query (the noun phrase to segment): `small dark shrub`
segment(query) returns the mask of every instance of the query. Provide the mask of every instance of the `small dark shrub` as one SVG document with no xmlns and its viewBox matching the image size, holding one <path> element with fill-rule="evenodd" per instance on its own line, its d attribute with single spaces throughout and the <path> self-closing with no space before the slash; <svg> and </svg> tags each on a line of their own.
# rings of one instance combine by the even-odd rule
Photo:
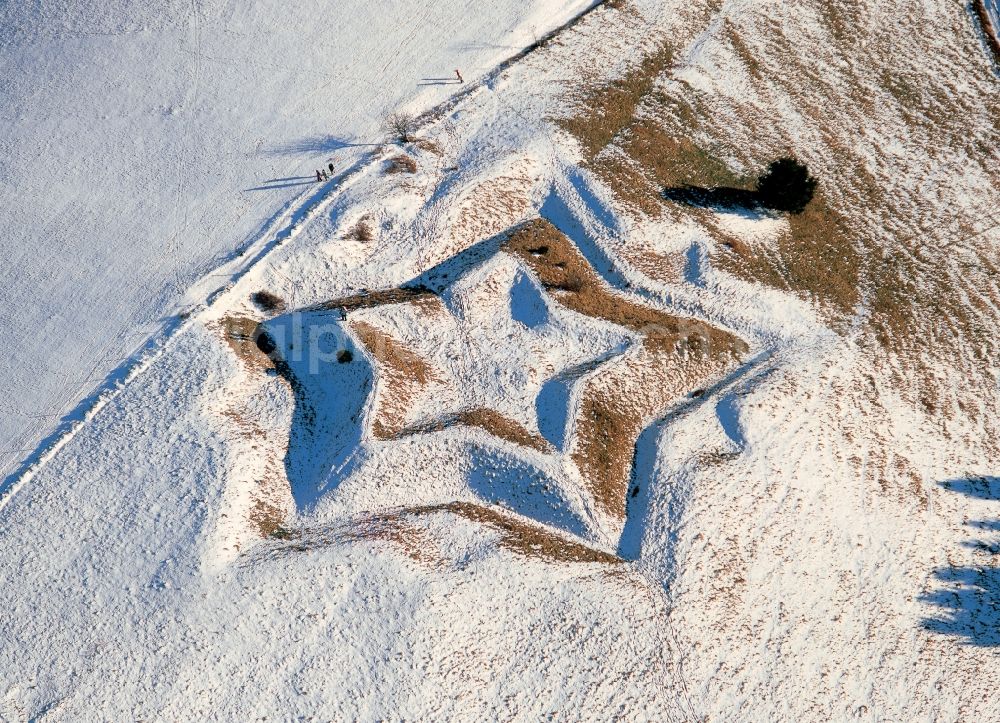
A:
<svg viewBox="0 0 1000 723">
<path fill-rule="evenodd" d="M 369 242 L 373 240 L 374 234 L 371 226 L 367 218 L 362 218 L 348 233 L 348 238 L 362 242 Z"/>
<path fill-rule="evenodd" d="M 269 355 L 276 351 L 277 345 L 272 336 L 267 331 L 259 330 L 256 336 L 255 342 L 258 349 L 266 355 Z"/>
<path fill-rule="evenodd" d="M 798 214 L 803 211 L 812 199 L 818 182 L 810 175 L 807 167 L 793 158 L 785 157 L 772 162 L 765 173 L 759 179 L 757 185 L 757 201 L 766 208 Z"/>
<path fill-rule="evenodd" d="M 416 173 L 417 169 L 416 161 L 412 158 L 406 155 L 400 155 L 391 159 L 386 169 L 386 173 L 394 174 L 395 173 Z"/>
<path fill-rule="evenodd" d="M 285 309 L 285 303 L 280 297 L 267 291 L 256 291 L 250 297 L 252 302 L 264 311 L 279 311 Z"/>
</svg>

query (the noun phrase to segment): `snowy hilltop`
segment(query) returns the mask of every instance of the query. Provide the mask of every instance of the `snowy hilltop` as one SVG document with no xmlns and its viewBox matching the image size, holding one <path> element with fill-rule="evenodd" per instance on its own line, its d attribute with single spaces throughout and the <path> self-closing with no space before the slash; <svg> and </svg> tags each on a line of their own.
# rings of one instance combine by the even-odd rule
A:
<svg viewBox="0 0 1000 723">
<path fill-rule="evenodd" d="M 11 334 L 0 490 L 0 577 L 7 600 L 0 621 L 0 720 L 1000 720 L 995 657 L 1000 641 L 1000 473 L 995 468 L 1000 410 L 996 337 L 1000 312 L 997 128 L 1000 70 L 991 41 L 990 5 L 832 0 L 689 2 L 536 0 L 471 9 L 460 2 L 335 4 L 319 9 L 204 2 L 57 10 L 38 6 L 0 9 L 10 77 L 0 118 L 13 145 L 0 169 L 8 193 L 4 309 Z"/>
</svg>

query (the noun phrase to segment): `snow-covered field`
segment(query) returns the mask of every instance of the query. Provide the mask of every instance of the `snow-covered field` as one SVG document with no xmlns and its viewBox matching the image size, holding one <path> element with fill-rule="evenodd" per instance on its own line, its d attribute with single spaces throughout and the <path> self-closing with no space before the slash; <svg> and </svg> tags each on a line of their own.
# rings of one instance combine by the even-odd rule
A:
<svg viewBox="0 0 1000 723">
<path fill-rule="evenodd" d="M 299 3 L 190 0 L 151 3 L 114 0 L 94 3 L 3 3 L 0 9 L 0 167 L 3 233 L 0 237 L 0 329 L 8 343 L 0 367 L 5 383 L 0 412 L 0 480 L 12 472 L 80 401 L 95 391 L 128 356 L 176 325 L 178 315 L 224 282 L 194 284 L 259 237 L 269 219 L 288 204 L 300 203 L 317 168 L 332 160 L 341 171 L 381 138 L 385 113 L 404 107 L 420 111 L 453 94 L 456 67 L 470 82 L 590 4 L 587 0 L 312 2 Z"/>
<path fill-rule="evenodd" d="M 84 419 L 10 482 L 0 499 L 0 720 L 999 720 L 996 76 L 961 3 L 800 0 L 777 8 L 772 2 L 631 0 L 598 9 L 508 68 L 486 67 L 510 50 L 484 49 L 464 95 L 425 119 L 414 143 L 338 148 L 336 180 L 246 208 L 251 251 L 161 304 L 192 304 L 162 343 L 129 368 L 126 382 L 104 388 Z M 720 163 L 734 177 L 788 152 L 810 163 L 822 194 L 801 218 L 659 201 L 660 174 L 697 174 Z M 373 115 L 318 103 L 296 118 L 261 121 L 266 152 L 244 151 L 240 171 L 261 178 L 303 174 L 326 152 L 298 141 L 325 135 L 338 112 L 356 122 L 354 140 L 373 134 L 382 110 L 406 99 L 415 109 L 442 97 L 412 95 L 403 81 Z M 585 5 L 497 9 L 538 34 Z M 670 130 L 650 162 L 635 139 L 654 121 Z M 235 220 L 198 241 L 230 249 Z M 603 107 L 600 91 L 642 87 Z M 247 127 L 244 108 L 217 122 Z M 405 153 L 414 172 L 390 172 Z M 669 48 L 661 67 L 641 62 Z M 412 73 L 413 55 L 391 61 Z"/>
</svg>

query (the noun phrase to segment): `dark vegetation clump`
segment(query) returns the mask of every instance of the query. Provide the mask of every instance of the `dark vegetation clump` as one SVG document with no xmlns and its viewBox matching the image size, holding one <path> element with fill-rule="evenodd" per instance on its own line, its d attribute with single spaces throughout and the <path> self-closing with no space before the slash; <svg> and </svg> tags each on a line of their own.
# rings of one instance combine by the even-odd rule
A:
<svg viewBox="0 0 1000 723">
<path fill-rule="evenodd" d="M 417 124 L 415 117 L 410 114 L 401 112 L 390 114 L 386 119 L 385 124 L 386 129 L 395 141 L 404 144 L 414 141 Z"/>
<path fill-rule="evenodd" d="M 266 355 L 270 355 L 276 351 L 277 345 L 272 336 L 266 331 L 262 329 L 259 329 L 256 334 L 255 342 L 258 349 Z"/>
<path fill-rule="evenodd" d="M 770 163 L 766 172 L 757 181 L 757 201 L 765 208 L 796 214 L 802 213 L 813 198 L 818 181 L 810 175 L 807 167 L 793 158 L 784 157 Z"/>
<path fill-rule="evenodd" d="M 363 217 L 348 233 L 348 238 L 361 242 L 369 242 L 373 240 L 374 234 L 371 225 L 367 219 Z"/>
<path fill-rule="evenodd" d="M 416 173 L 417 169 L 416 161 L 408 155 L 402 154 L 389 160 L 386 172 L 391 174 L 400 173 Z"/>
<path fill-rule="evenodd" d="M 257 291 L 250 295 L 251 300 L 256 306 L 265 311 L 282 311 L 285 307 L 284 300 L 276 295 L 266 291 Z"/>
</svg>

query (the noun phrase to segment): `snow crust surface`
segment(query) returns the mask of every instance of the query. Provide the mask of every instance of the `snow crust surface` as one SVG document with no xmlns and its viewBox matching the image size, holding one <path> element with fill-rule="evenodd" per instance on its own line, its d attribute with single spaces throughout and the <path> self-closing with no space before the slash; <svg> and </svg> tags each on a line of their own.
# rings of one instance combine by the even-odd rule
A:
<svg viewBox="0 0 1000 723">
<path fill-rule="evenodd" d="M 453 93 L 456 67 L 470 83 L 590 3 L 580 0 L 404 2 L 230 2 L 226 0 L 174 0 L 152 3 L 117 0 L 98 3 L 3 3 L 0 14 L 0 183 L 4 232 L 0 240 L 0 328 L 8 342 L 0 367 L 5 382 L 0 419 L 0 479 L 9 475 L 62 419 L 79 417 L 78 403 L 96 390 L 125 358 L 177 327 L 177 314 L 189 310 L 224 281 L 204 277 L 261 238 L 269 218 L 287 206 L 300 204 L 315 171 L 332 159 L 340 172 L 384 136 L 381 123 L 388 112 L 407 108 L 419 112 Z"/>
<path fill-rule="evenodd" d="M 645 218 L 631 214 L 582 162 L 580 145 L 550 121 L 574 108 L 567 95 L 584 65 L 615 81 L 663 35 L 683 44 L 668 81 L 693 85 L 739 128 L 740 110 L 765 108 L 796 154 L 836 179 L 831 153 L 791 101 L 754 88 L 728 32 L 770 22 L 775 6 L 747 0 L 708 5 L 634 1 L 629 11 L 604 7 L 510 67 L 487 73 L 462 96 L 424 119 L 419 143 L 336 150 L 347 169 L 330 183 L 310 185 L 273 216 L 250 204 L 245 214 L 261 227 L 245 254 L 219 266 L 224 288 L 200 281 L 188 295 L 192 310 L 24 474 L 17 474 L 0 501 L 0 585 L 7 595 L 0 624 L 0 719 L 300 719 L 864 720 L 997 720 L 997 479 L 989 434 L 998 389 L 983 387 L 978 413 L 932 416 L 901 392 L 901 369 L 873 360 L 864 343 L 865 299 L 837 326 L 814 299 L 732 273 L 720 263 L 719 229 L 764 253 L 775 253 L 788 219 L 726 212 Z M 750 349 L 732 370 L 679 398 L 646 424 L 636 446 L 624 520 L 597 508 L 570 453 L 582 384 L 637 343 L 635 331 L 567 309 L 521 257 L 501 249 L 506 231 L 540 217 L 564 232 L 618 298 L 713 324 L 746 340 Z M 844 130 L 885 186 L 910 199 L 938 226 L 997 201 L 995 154 L 963 173 L 936 172 L 890 112 Z M 973 109 L 997 83 L 960 6 L 928 2 L 876 7 L 889 18 L 906 10 L 952 45 L 939 75 Z M 391 345 L 373 349 L 359 338 L 360 321 L 418 357 L 435 373 L 426 384 L 393 376 Z M 400 287 L 434 289 L 435 304 L 404 301 L 345 313 L 324 303 Z M 226 330 L 233 319 L 261 321 L 290 369 L 273 367 Z M 522 445 L 489 428 L 450 423 L 455 412 L 489 408 L 542 442 Z M 962 240 L 968 251 L 933 263 L 995 262 L 996 224 Z M 568 17 L 580 5 L 542 4 L 534 11 L 496 5 L 522 28 Z M 316 165 L 334 149 L 309 145 L 289 155 L 256 155 L 292 169 Z M 308 136 L 308 126 L 291 117 L 268 127 L 264 148 Z M 787 31 L 808 39 L 822 33 L 817 17 L 783 17 Z M 939 359 L 927 361 L 947 389 L 967 382 L 956 368 Z M 250 299 L 260 289 L 280 295 L 286 309 L 265 314 Z M 996 286 L 960 290 L 995 315 Z M 629 245 L 653 249 L 663 267 L 630 263 Z M 992 119 L 982 112 L 967 119 L 974 137 L 987 137 Z M 385 172 L 400 152 L 415 159 L 415 174 Z M 950 182 L 948 193 L 917 193 L 939 173 Z M 410 429 L 403 435 L 378 434 L 379 419 Z M 505 524 L 478 519 L 468 509 L 492 510 Z M 330 133 L 316 110 L 315 133 Z M 263 526 L 261 508 L 281 525 Z M 825 70 L 851 66 L 835 56 Z"/>
</svg>

